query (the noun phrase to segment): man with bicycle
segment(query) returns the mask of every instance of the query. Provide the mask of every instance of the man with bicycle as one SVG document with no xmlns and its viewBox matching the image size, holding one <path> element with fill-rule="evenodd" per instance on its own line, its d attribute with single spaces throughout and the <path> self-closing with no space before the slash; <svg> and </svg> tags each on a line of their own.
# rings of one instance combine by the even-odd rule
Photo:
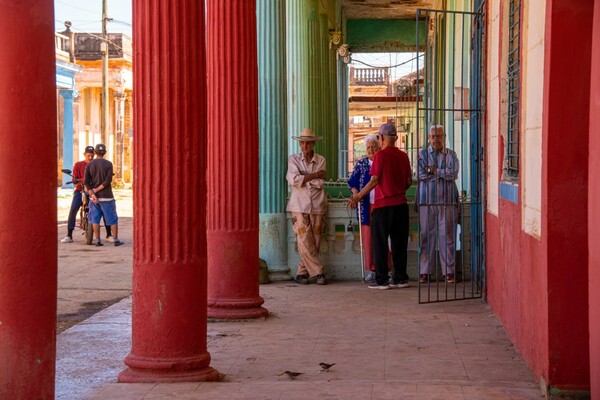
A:
<svg viewBox="0 0 600 400">
<path fill-rule="evenodd" d="M 94 237 L 97 246 L 103 246 L 100 237 L 100 219 L 104 215 L 106 225 L 111 227 L 114 238 L 114 245 L 119 246 L 124 243 L 118 239 L 118 218 L 116 210 L 116 205 L 111 185 L 113 173 L 113 164 L 104 158 L 106 151 L 106 146 L 103 144 L 97 144 L 95 148 L 96 158 L 89 163 L 85 170 L 85 187 L 87 192 L 90 196 L 90 211 L 89 220 L 93 225 Z"/>
<path fill-rule="evenodd" d="M 84 160 L 73 164 L 72 180 L 75 187 L 67 224 L 67 236 L 60 241 L 63 243 L 72 243 L 73 241 L 72 235 L 75 227 L 77 214 L 83 204 L 82 193 L 83 184 L 86 167 L 94 158 L 94 146 L 87 146 L 84 151 Z M 113 241 L 110 226 L 106 225 L 107 235 L 107 241 Z"/>
</svg>

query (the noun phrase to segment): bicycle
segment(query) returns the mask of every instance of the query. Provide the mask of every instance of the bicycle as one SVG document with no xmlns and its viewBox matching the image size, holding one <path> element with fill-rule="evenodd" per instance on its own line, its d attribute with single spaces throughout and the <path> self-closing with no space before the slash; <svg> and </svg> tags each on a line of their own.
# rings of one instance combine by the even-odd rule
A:
<svg viewBox="0 0 600 400">
<path fill-rule="evenodd" d="M 82 229 L 85 236 L 87 245 L 91 245 L 93 240 L 93 225 L 89 223 L 89 199 L 84 190 L 83 189 L 80 193 L 82 197 L 82 205 L 79 212 L 80 222 L 80 228 Z M 75 185 L 79 183 L 83 184 L 82 180 L 74 179 L 66 184 L 73 184 Z M 62 169 L 61 171 L 66 174 L 73 178 L 71 169 Z"/>
</svg>

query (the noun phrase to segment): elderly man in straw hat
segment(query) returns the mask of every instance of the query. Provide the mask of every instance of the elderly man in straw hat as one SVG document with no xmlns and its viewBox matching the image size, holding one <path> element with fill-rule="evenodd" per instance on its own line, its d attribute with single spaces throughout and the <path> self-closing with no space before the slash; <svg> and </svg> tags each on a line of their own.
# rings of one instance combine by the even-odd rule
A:
<svg viewBox="0 0 600 400">
<path fill-rule="evenodd" d="M 309 277 L 316 277 L 316 283 L 322 285 L 326 284 L 323 267 L 319 259 L 320 235 L 323 219 L 327 206 L 327 199 L 324 189 L 324 183 L 326 167 L 326 162 L 324 157 L 314 152 L 315 142 L 323 138 L 315 136 L 312 130 L 307 128 L 302 131 L 300 135 L 292 138 L 299 141 L 301 152 L 290 156 L 288 160 L 288 167 L 286 178 L 291 187 L 291 194 L 287 207 L 287 211 L 292 213 L 293 229 L 297 236 L 297 245 L 300 257 L 300 261 L 297 268 L 296 282 L 300 284 L 309 284 Z"/>
</svg>

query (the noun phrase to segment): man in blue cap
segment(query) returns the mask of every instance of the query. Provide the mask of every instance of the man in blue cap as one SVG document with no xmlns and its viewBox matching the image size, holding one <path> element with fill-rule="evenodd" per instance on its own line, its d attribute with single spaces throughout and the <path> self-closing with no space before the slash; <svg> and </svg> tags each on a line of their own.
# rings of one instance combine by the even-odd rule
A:
<svg viewBox="0 0 600 400">
<path fill-rule="evenodd" d="M 369 285 L 369 289 L 389 289 L 393 287 L 403 288 L 408 287 L 407 262 L 407 247 L 409 228 L 409 213 L 406 195 L 406 191 L 412 184 L 412 172 L 407 154 L 396 147 L 397 135 L 396 127 L 393 123 L 389 122 L 382 125 L 379 129 L 378 135 L 382 145 L 382 149 L 376 153 L 370 171 L 371 178 L 369 182 L 359 193 L 352 196 L 349 202 L 353 207 L 372 190 L 375 189 L 375 201 L 372 206 L 371 223 L 371 238 L 373 257 L 376 270 L 376 284 Z M 388 277 L 388 237 L 391 243 L 391 250 L 394 267 L 394 278 L 390 281 Z"/>
</svg>

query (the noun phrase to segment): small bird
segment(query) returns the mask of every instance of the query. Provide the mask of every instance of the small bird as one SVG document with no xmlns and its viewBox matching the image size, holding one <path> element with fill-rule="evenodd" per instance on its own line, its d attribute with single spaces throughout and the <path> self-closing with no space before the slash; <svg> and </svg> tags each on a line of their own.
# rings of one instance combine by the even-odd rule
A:
<svg viewBox="0 0 600 400">
<path fill-rule="evenodd" d="M 334 363 L 330 364 L 322 362 L 318 364 L 321 366 L 321 367 L 323 371 L 329 371 L 330 368 L 336 364 Z"/>
<path fill-rule="evenodd" d="M 298 376 L 302 375 L 304 373 L 299 372 L 295 372 L 287 370 L 282 373 L 278 375 L 280 376 L 286 374 L 291 380 L 295 380 Z"/>
</svg>

